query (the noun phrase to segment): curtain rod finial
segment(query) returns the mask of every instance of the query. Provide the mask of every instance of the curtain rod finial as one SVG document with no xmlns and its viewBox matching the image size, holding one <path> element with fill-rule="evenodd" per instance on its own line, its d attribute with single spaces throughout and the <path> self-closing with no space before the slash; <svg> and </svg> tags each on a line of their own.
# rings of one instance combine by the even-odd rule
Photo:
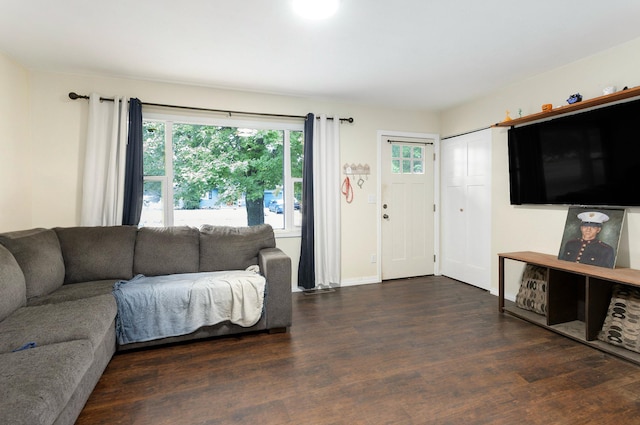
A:
<svg viewBox="0 0 640 425">
<path fill-rule="evenodd" d="M 68 95 L 70 99 L 75 100 L 80 98 L 83 99 L 89 99 L 89 96 L 84 95 L 80 95 L 74 92 L 68 92 L 70 93 Z"/>
</svg>

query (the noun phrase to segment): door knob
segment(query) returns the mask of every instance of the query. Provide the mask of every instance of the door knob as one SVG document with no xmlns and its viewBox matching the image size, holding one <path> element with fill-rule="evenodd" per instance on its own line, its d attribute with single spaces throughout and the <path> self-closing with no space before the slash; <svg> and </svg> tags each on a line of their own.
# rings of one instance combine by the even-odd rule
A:
<svg viewBox="0 0 640 425">
<path fill-rule="evenodd" d="M 389 219 L 389 215 L 388 214 L 384 214 L 383 217 L 385 219 Z"/>
</svg>

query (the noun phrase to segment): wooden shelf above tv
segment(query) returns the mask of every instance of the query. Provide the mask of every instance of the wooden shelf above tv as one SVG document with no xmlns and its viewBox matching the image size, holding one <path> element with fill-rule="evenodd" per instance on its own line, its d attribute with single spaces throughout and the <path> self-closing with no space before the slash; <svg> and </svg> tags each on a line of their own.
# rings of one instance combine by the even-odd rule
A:
<svg viewBox="0 0 640 425">
<path fill-rule="evenodd" d="M 548 118 L 559 115 L 579 110 L 598 106 L 638 96 L 640 96 L 640 86 L 636 87 L 616 92 L 611 94 L 605 95 L 575 103 L 555 108 L 549 111 L 532 114 L 523 117 L 501 122 L 495 124 L 494 127 L 510 127 Z"/>
</svg>

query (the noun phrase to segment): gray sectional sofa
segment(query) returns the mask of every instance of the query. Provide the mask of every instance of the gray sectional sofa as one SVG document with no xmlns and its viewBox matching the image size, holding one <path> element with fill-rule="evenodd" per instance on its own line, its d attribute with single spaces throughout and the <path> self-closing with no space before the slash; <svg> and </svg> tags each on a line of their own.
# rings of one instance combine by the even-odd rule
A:
<svg viewBox="0 0 640 425">
<path fill-rule="evenodd" d="M 0 419 L 5 424 L 73 424 L 108 363 L 116 351 L 194 339 L 262 330 L 285 331 L 291 324 L 291 259 L 275 247 L 274 231 L 267 225 L 251 227 L 235 228 L 222 226 L 147 228 L 129 226 L 35 229 L 0 234 Z M 256 324 L 247 328 L 225 322 L 201 328 L 191 334 L 119 346 L 116 341 L 115 323 L 117 308 L 112 289 L 116 281 L 130 279 L 139 274 L 149 276 L 227 270 L 243 270 L 254 264 L 258 265 L 267 282 L 263 314 Z"/>
</svg>

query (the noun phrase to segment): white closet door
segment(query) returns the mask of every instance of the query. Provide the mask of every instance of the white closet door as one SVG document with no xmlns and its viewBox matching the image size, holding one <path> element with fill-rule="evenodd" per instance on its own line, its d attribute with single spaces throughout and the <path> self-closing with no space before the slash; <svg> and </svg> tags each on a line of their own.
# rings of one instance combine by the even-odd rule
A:
<svg viewBox="0 0 640 425">
<path fill-rule="evenodd" d="M 443 140 L 441 144 L 441 162 L 442 168 L 441 191 L 442 200 L 441 219 L 442 236 L 441 249 L 442 260 L 441 265 L 443 275 L 489 290 L 491 273 L 491 129 Z"/>
</svg>

